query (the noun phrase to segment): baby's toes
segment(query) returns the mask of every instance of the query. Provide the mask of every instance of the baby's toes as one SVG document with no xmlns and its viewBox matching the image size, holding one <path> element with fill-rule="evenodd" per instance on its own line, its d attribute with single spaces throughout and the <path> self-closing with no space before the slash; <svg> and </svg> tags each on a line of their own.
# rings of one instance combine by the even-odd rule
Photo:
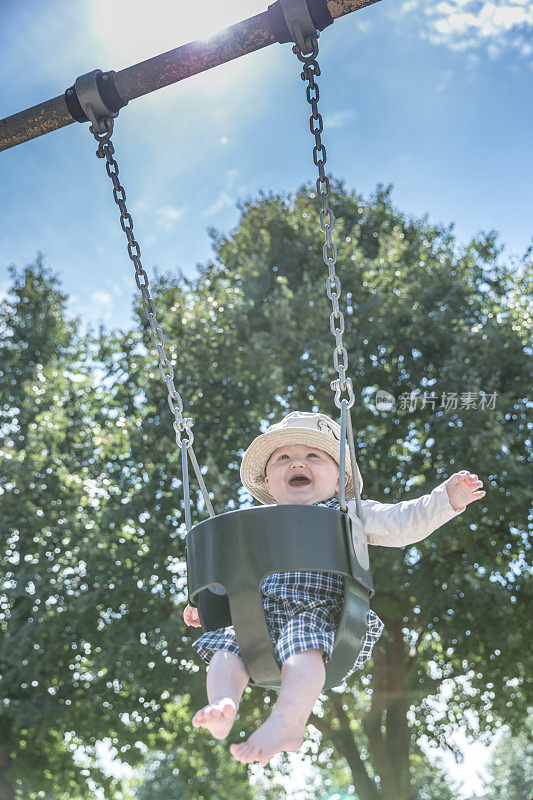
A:
<svg viewBox="0 0 533 800">
<path fill-rule="evenodd" d="M 248 741 L 239 745 L 233 746 L 231 747 L 235 747 L 235 751 L 232 751 L 232 754 L 240 761 L 244 763 L 249 763 L 253 760 L 252 758 L 253 746 Z"/>
<path fill-rule="evenodd" d="M 265 757 L 261 747 L 258 745 L 251 744 L 245 753 L 244 757 L 247 763 L 251 763 L 257 761 L 259 761 Z"/>
<path fill-rule="evenodd" d="M 241 761 L 243 760 L 243 750 L 244 744 L 230 744 L 230 751 L 232 755 L 236 760 Z"/>
<path fill-rule="evenodd" d="M 205 707 L 197 712 L 193 718 L 192 721 L 193 726 L 197 727 L 204 724 L 207 720 L 211 719 L 215 716 L 217 716 L 216 711 L 213 707 Z"/>
<path fill-rule="evenodd" d="M 250 759 L 253 753 L 254 749 L 253 745 L 248 742 L 244 743 L 240 752 L 240 757 L 246 761 L 250 761 Z"/>
</svg>

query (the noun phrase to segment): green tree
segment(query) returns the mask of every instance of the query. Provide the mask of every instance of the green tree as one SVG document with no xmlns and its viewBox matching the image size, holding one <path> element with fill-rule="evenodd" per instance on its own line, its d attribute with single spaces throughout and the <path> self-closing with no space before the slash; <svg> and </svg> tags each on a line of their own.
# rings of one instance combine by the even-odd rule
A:
<svg viewBox="0 0 533 800">
<path fill-rule="evenodd" d="M 449 775 L 439 761 L 430 761 L 426 755 L 415 747 L 411 755 L 412 785 L 413 789 L 412 800 L 457 800 L 462 796 L 458 784 Z M 337 761 L 334 769 L 332 764 L 324 765 L 321 770 L 323 779 L 321 789 L 318 793 L 314 791 L 309 793 L 309 799 L 318 797 L 318 800 L 348 800 L 357 796 L 353 786 L 350 773 L 346 766 L 346 762 Z"/>
<path fill-rule="evenodd" d="M 166 704 L 162 727 L 146 739 L 148 754 L 140 776 L 133 780 L 130 787 L 136 800 L 164 800 L 169 797 L 185 800 L 224 800 L 229 796 L 238 800 L 256 800 L 256 795 L 248 783 L 245 767 L 228 756 L 226 745 L 206 737 L 188 736 L 184 741 L 184 731 L 190 731 L 189 721 L 191 714 L 190 703 L 182 698 L 176 698 Z"/>
<path fill-rule="evenodd" d="M 504 722 L 520 725 L 526 703 L 524 679 L 528 666 L 521 638 L 529 623 L 525 570 L 528 469 L 526 398 L 531 376 L 523 299 L 531 271 L 530 253 L 515 272 L 502 264 L 495 234 L 488 234 L 459 249 L 451 230 L 407 218 L 392 206 L 389 190 L 380 189 L 367 201 L 332 183 L 349 363 L 357 400 L 353 410 L 366 496 L 390 503 L 422 494 L 463 466 L 485 479 L 488 497 L 415 548 L 373 548 L 374 607 L 388 626 L 370 668 L 351 678 L 345 692 L 331 692 L 312 719 L 316 762 L 348 770 L 353 793 L 362 800 L 407 800 L 415 791 L 416 743 L 421 733 L 442 746 L 455 725 L 488 735 Z M 7 472 L 0 485 L 0 508 L 6 531 L 23 530 L 13 554 L 2 554 L 10 580 L 5 589 L 1 663 L 9 705 L 3 720 L 12 773 L 30 798 L 40 770 L 21 760 L 37 740 L 35 719 L 65 746 L 69 734 L 90 753 L 97 740 L 108 736 L 121 759 L 137 765 L 143 759 L 137 741 L 166 756 L 177 750 L 178 778 L 199 795 L 215 789 L 196 777 L 226 768 L 227 750 L 190 726 L 192 711 L 204 702 L 204 670 L 195 668 L 190 641 L 199 632 L 184 627 L 184 538 L 179 453 L 172 436 L 172 419 L 140 306 L 135 330 L 103 334 L 78 357 L 52 340 L 47 352 L 63 357 L 46 380 L 38 414 L 48 413 L 48 428 L 32 417 L 37 383 L 26 343 L 44 308 L 59 313 L 65 302 L 47 294 L 44 290 L 25 304 L 26 284 L 22 280 L 5 309 L 2 364 L 7 364 L 5 386 L 16 386 L 21 397 L 1 397 L 9 427 L 1 427 Z M 186 414 L 194 417 L 195 447 L 218 513 L 247 499 L 238 482 L 241 453 L 265 420 L 277 420 L 291 408 L 336 413 L 328 383 L 334 378 L 316 200 L 304 186 L 293 199 L 267 195 L 243 204 L 238 226 L 227 236 L 213 232 L 214 258 L 192 279 L 163 276 L 153 290 Z M 255 728 L 275 699 L 273 693 L 247 690 L 233 740 Z M 59 687 L 51 713 L 30 680 L 37 666 L 19 670 L 25 653 L 46 634 L 40 686 Z M 496 408 L 433 407 L 432 393 L 495 392 Z M 18 548 L 35 537 L 55 536 L 52 561 L 46 543 L 32 552 L 32 573 L 43 608 L 50 597 L 64 598 L 39 616 L 28 590 L 28 552 Z M 375 409 L 375 389 L 388 389 L 399 401 L 394 414 Z M 50 468 L 43 491 L 31 507 L 30 475 Z M 55 462 L 39 466 L 45 435 L 55 439 Z M 433 701 L 445 683 L 450 697 L 440 717 Z M 21 698 L 33 712 L 30 734 L 24 734 Z M 411 411 L 402 400 L 413 392 L 428 393 Z M 246 769 L 234 764 L 234 786 L 246 785 Z M 205 514 L 199 492 L 194 487 L 195 520 Z M 41 338 L 63 331 L 66 323 L 44 328 Z M 28 304 L 30 315 L 22 329 L 18 322 Z M 27 417 L 10 414 L 21 402 Z M 63 380 L 70 370 L 81 376 L 79 381 Z M 68 398 L 74 416 L 63 421 Z M 12 458 L 18 446 L 25 469 Z M 55 771 L 49 745 L 46 768 Z M 199 768 L 187 771 L 186 757 Z"/>
<path fill-rule="evenodd" d="M 445 769 L 439 762 L 435 763 L 429 761 L 427 757 L 420 753 L 417 758 L 416 751 L 412 758 L 412 773 L 413 795 L 414 800 L 457 800 L 461 795 L 458 784 L 447 773 Z"/>
<path fill-rule="evenodd" d="M 483 800 L 500 800 L 504 798 L 508 800 L 530 800 L 533 796 L 533 743 L 532 739 L 533 721 L 533 714 L 530 713 L 528 729 L 514 734 L 508 730 L 499 737 L 493 748 L 493 753 L 488 768 L 489 776 L 484 789 Z"/>
<path fill-rule="evenodd" d="M 460 249 L 450 229 L 407 218 L 392 206 L 389 190 L 379 189 L 367 203 L 338 184 L 331 189 L 347 328 L 345 338 L 358 400 L 354 410 L 366 496 L 393 502 L 422 494 L 463 466 L 479 473 L 485 481 L 488 496 L 429 539 L 408 550 L 374 548 L 375 608 L 388 626 L 374 657 L 373 669 L 351 679 L 348 692 L 331 693 L 312 722 L 322 734 L 321 749 L 347 761 L 360 800 L 396 800 L 413 795 L 409 757 L 420 734 L 445 747 L 454 725 L 489 736 L 502 722 L 522 718 L 526 656 L 521 646 L 521 631 L 528 629 L 528 585 L 524 581 L 528 487 L 526 404 L 531 371 L 520 310 L 509 298 L 524 295 L 531 270 L 529 255 L 515 272 L 502 263 L 495 233 L 480 236 Z M 242 499 L 238 472 L 241 453 L 264 420 L 275 420 L 288 410 L 318 408 L 335 414 L 328 385 L 332 375 L 320 233 L 316 224 L 316 200 L 303 188 L 292 200 L 268 195 L 242 205 L 240 222 L 230 235 L 212 234 L 216 259 L 203 267 L 197 280 L 164 279 L 157 298 L 188 415 L 195 417 L 196 440 L 220 512 L 225 496 L 231 509 Z M 161 395 L 157 370 L 147 367 L 131 339 L 121 366 L 148 399 Z M 373 401 L 376 388 L 387 388 L 398 400 L 395 414 L 377 411 Z M 246 731 L 254 725 L 261 697 L 256 690 L 242 708 Z M 445 681 L 451 696 L 440 715 L 434 710 L 434 700 Z M 151 417 L 154 427 L 170 428 L 170 416 L 160 401 L 161 416 Z M 457 403 L 442 407 L 439 401 L 456 393 Z M 482 391 L 492 406 L 478 408 Z M 421 393 L 415 407 L 410 408 L 411 393 Z M 112 349 L 107 355 L 112 376 Z"/>
<path fill-rule="evenodd" d="M 112 800 L 120 783 L 104 775 L 95 758 L 96 741 L 108 738 L 124 762 L 142 764 L 145 752 L 136 745 L 164 726 L 166 701 L 177 687 L 177 667 L 182 646 L 175 597 L 183 592 L 183 577 L 177 570 L 165 520 L 158 522 L 148 541 L 142 524 L 153 504 L 155 488 L 144 489 L 132 457 L 132 444 L 121 430 L 122 410 L 109 404 L 108 392 L 94 362 L 95 343 L 79 334 L 76 323 L 67 320 L 65 295 L 41 261 L 13 276 L 12 289 L 0 309 L 0 418 L 2 554 L 0 672 L 2 703 L 0 710 L 0 795 L 1 799 L 42 797 L 93 798 L 96 785 Z M 141 486 L 144 516 L 132 519 L 129 498 Z M 199 705 L 201 691 L 199 686 L 193 704 Z"/>
<path fill-rule="evenodd" d="M 65 311 L 67 298 L 40 258 L 20 274 L 12 270 L 12 290 L 0 308 L 0 445 L 2 461 L 0 480 L 0 517 L 2 521 L 2 559 L 0 669 L 3 704 L 0 712 L 1 800 L 12 798 L 17 788 L 26 799 L 41 791 L 55 797 L 63 791 L 77 797 L 90 797 L 90 781 L 95 778 L 112 797 L 112 784 L 92 765 L 80 767 L 73 756 L 80 744 L 90 744 L 89 731 L 100 714 L 90 691 L 91 676 L 85 677 L 91 637 L 88 633 L 94 598 L 89 595 L 84 580 L 87 558 L 83 543 L 89 540 L 95 525 L 96 476 L 91 468 L 98 450 L 95 440 L 102 431 L 94 429 L 91 406 L 96 394 L 83 361 L 84 345 L 75 323 L 68 320 Z"/>
</svg>

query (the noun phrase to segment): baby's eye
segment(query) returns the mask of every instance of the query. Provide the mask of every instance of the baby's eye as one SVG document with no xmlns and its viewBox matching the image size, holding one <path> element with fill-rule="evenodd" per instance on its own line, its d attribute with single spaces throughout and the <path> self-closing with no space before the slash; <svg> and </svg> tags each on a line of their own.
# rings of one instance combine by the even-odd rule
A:
<svg viewBox="0 0 533 800">
<path fill-rule="evenodd" d="M 310 453 L 309 452 L 308 457 L 314 456 L 318 458 L 318 454 L 316 453 Z"/>
<path fill-rule="evenodd" d="M 287 454 L 284 454 L 280 455 L 279 459 L 282 460 L 280 459 L 288 458 L 288 455 Z"/>
</svg>

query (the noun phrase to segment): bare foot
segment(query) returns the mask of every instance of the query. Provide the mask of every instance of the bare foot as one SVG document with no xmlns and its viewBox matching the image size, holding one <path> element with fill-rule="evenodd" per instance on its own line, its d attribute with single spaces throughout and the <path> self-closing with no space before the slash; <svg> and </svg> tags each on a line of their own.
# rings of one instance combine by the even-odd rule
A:
<svg viewBox="0 0 533 800">
<path fill-rule="evenodd" d="M 226 697 L 213 703 L 209 704 L 197 712 L 192 719 L 192 724 L 194 728 L 204 727 L 208 729 L 215 738 L 220 739 L 226 738 L 232 727 L 237 711 L 237 706 L 232 698 Z"/>
<path fill-rule="evenodd" d="M 263 767 L 275 754 L 285 751 L 294 751 L 299 749 L 303 742 L 305 728 L 295 724 L 289 719 L 273 712 L 269 718 L 251 735 L 247 741 L 241 744 L 230 744 L 230 750 L 235 759 L 243 763 L 251 763 L 258 760 Z"/>
</svg>

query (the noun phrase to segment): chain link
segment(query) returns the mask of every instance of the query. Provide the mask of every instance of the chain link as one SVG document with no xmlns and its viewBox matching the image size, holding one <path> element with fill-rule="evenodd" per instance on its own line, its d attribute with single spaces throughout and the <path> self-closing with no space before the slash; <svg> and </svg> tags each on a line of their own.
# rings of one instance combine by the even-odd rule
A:
<svg viewBox="0 0 533 800">
<path fill-rule="evenodd" d="M 113 196 L 120 212 L 120 223 L 128 241 L 127 248 L 129 257 L 135 268 L 135 281 L 141 293 L 145 314 L 150 326 L 150 337 L 159 357 L 159 369 L 161 376 L 167 387 L 169 407 L 174 417 L 173 427 L 176 435 L 176 443 L 181 449 L 184 444 L 187 449 L 192 446 L 194 435 L 191 429 L 194 423 L 193 418 L 183 418 L 183 402 L 174 385 L 174 370 L 165 352 L 165 337 L 158 324 L 156 308 L 150 292 L 148 276 L 142 266 L 140 246 L 134 237 L 132 218 L 126 207 L 126 195 L 124 187 L 120 184 L 118 164 L 114 158 L 114 148 L 111 138 L 113 130 L 113 119 L 107 119 L 107 130 L 103 133 L 97 133 L 91 125 L 90 131 L 98 142 L 97 157 L 106 159 L 106 171 L 113 184 Z"/>
<path fill-rule="evenodd" d="M 313 161 L 318 169 L 318 177 L 316 181 L 316 188 L 321 200 L 320 225 L 325 237 L 323 248 L 323 259 L 329 273 L 326 282 L 326 293 L 332 304 L 332 312 L 330 316 L 330 328 L 335 340 L 335 347 L 332 360 L 339 377 L 329 384 L 335 393 L 335 404 L 340 410 L 342 399 L 342 392 L 348 392 L 348 409 L 354 404 L 355 398 L 351 379 L 345 375 L 348 368 L 348 356 L 342 337 L 345 330 L 344 316 L 338 304 L 341 294 L 341 284 L 335 270 L 337 258 L 337 249 L 331 234 L 334 224 L 334 217 L 328 202 L 330 191 L 329 180 L 325 172 L 326 150 L 321 138 L 323 130 L 323 118 L 318 110 L 319 90 L 315 77 L 321 74 L 316 58 L 318 54 L 318 35 L 312 38 L 312 52 L 304 56 L 298 44 L 293 46 L 293 51 L 304 66 L 301 75 L 302 80 L 308 82 L 306 90 L 308 102 L 311 106 L 310 129 L 315 139 L 313 151 Z"/>
</svg>

